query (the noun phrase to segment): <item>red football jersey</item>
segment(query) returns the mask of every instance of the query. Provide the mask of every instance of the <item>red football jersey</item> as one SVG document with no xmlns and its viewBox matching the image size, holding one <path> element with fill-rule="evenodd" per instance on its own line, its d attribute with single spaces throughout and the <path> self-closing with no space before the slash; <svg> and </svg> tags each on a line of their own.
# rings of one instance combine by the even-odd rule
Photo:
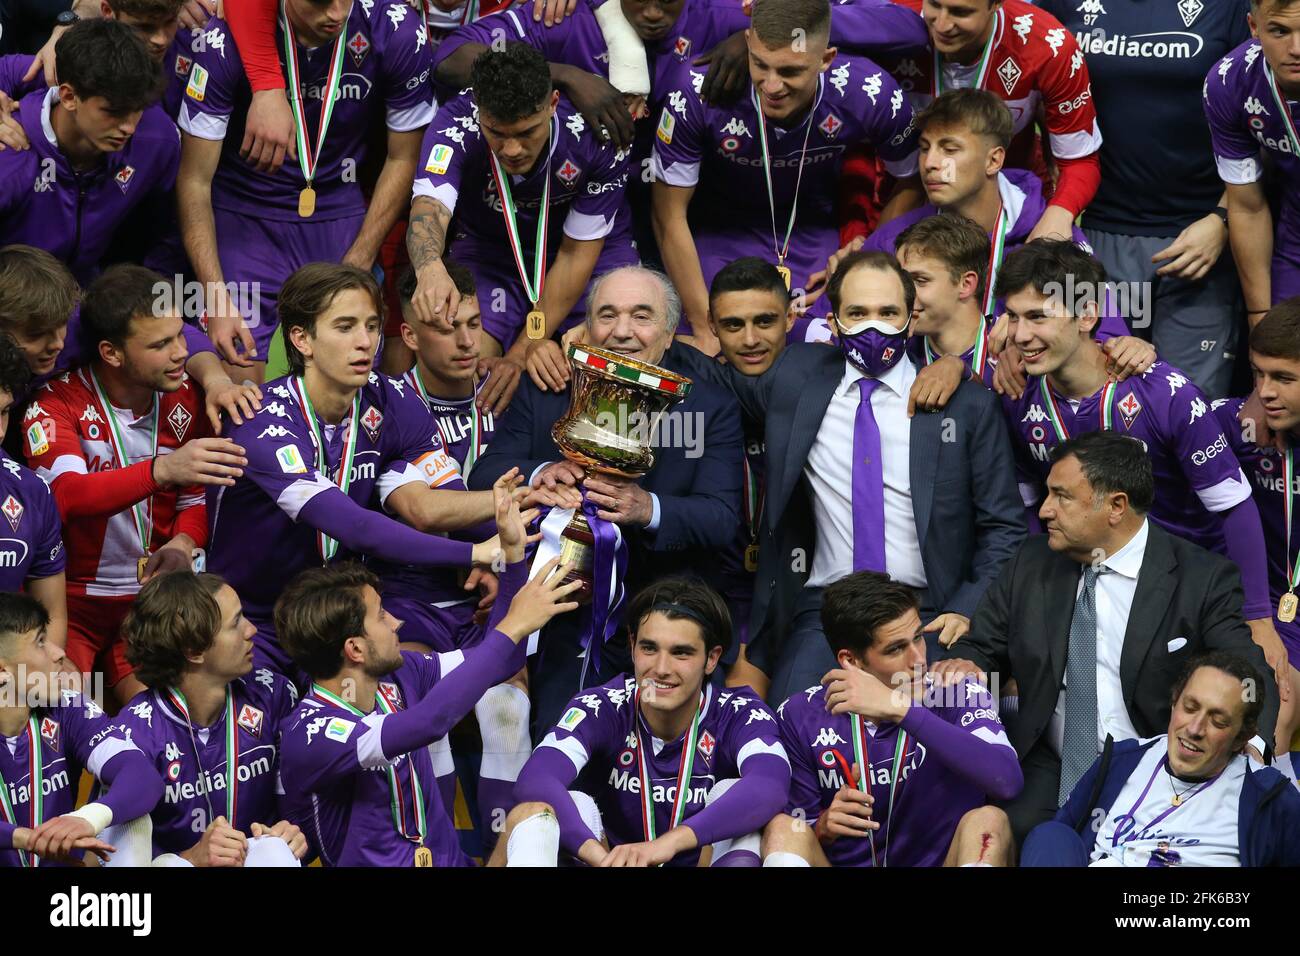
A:
<svg viewBox="0 0 1300 956">
<path fill-rule="evenodd" d="M 88 367 L 59 375 L 36 391 L 24 416 L 24 448 L 29 465 L 51 486 L 63 518 L 63 533 L 67 556 L 67 585 L 69 593 L 97 596 L 130 595 L 138 592 L 137 563 L 143 553 L 133 505 L 143 502 L 151 553 L 183 530 L 201 547 L 207 543 L 204 490 L 199 486 L 177 489 L 158 487 L 152 476 L 152 457 L 172 452 L 190 439 L 211 435 L 202 391 L 187 375 L 178 391 L 160 395 L 156 420 L 152 411 L 137 419 L 128 409 L 107 409 L 97 396 Z M 108 416 L 116 415 L 117 429 L 126 447 L 121 459 Z"/>
</svg>

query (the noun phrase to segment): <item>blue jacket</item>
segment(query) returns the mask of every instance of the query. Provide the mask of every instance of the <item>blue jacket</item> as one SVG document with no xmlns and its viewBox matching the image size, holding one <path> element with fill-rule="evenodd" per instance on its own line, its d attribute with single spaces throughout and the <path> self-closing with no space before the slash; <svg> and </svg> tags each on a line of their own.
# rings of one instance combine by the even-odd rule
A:
<svg viewBox="0 0 1300 956">
<path fill-rule="evenodd" d="M 1300 793 L 1283 774 L 1274 769 L 1248 763 L 1238 814 L 1238 836 L 1241 865 L 1248 867 L 1279 866 L 1300 866 Z M 1123 786 L 1134 772 L 1148 748 L 1161 742 L 1161 738 L 1144 741 L 1129 739 L 1116 743 L 1108 737 L 1102 753 L 1072 791 L 1066 804 L 1058 810 L 1055 820 L 1070 826 L 1083 836 L 1091 853 L 1092 844 L 1087 841 L 1090 820 L 1105 819 Z"/>
</svg>

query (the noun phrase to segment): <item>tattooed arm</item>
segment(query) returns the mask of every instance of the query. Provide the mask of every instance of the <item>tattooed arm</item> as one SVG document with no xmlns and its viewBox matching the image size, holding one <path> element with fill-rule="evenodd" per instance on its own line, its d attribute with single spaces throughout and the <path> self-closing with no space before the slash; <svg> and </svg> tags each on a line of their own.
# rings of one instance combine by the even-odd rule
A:
<svg viewBox="0 0 1300 956">
<path fill-rule="evenodd" d="M 453 320 L 458 308 L 460 296 L 442 261 L 447 231 L 453 212 L 439 200 L 418 194 L 413 201 L 406 237 L 409 257 L 417 278 L 417 288 L 411 301 L 417 317 L 422 322 L 434 324 Z"/>
</svg>

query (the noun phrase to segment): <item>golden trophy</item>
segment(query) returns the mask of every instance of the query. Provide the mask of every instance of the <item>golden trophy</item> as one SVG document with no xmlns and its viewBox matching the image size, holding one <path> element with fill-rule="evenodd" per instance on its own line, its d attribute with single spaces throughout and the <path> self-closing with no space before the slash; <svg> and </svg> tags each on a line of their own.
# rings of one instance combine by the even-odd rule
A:
<svg viewBox="0 0 1300 956">
<path fill-rule="evenodd" d="M 587 478 L 599 473 L 639 479 L 651 469 L 656 459 L 651 447 L 663 412 L 687 396 L 693 382 L 666 369 L 583 343 L 568 347 L 568 355 L 573 371 L 568 412 L 552 426 L 552 438 L 567 459 L 583 467 Z M 564 580 L 580 580 L 583 585 L 573 598 L 584 605 L 592 600 L 595 536 L 583 511 L 578 509 L 562 532 L 560 560 L 573 566 Z"/>
</svg>

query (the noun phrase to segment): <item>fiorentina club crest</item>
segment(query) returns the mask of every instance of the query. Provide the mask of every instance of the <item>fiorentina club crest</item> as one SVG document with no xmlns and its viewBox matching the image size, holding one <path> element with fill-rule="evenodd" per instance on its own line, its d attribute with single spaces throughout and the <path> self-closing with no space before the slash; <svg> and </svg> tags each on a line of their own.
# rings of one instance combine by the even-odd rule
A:
<svg viewBox="0 0 1300 956">
<path fill-rule="evenodd" d="M 0 508 L 4 513 L 10 525 L 14 532 L 18 531 L 19 525 L 24 512 L 24 508 L 18 500 L 11 494 L 6 497 Z"/>
<path fill-rule="evenodd" d="M 193 62 L 190 58 L 178 54 L 174 66 L 174 71 L 177 76 L 182 78 L 187 77 Z"/>
<path fill-rule="evenodd" d="M 241 709 L 237 719 L 238 725 L 247 731 L 253 736 L 260 738 L 263 724 L 263 712 L 250 705 L 244 705 Z"/>
<path fill-rule="evenodd" d="M 567 185 L 572 185 L 580 175 L 581 171 L 571 160 L 566 159 L 562 166 L 558 169 L 557 176 Z"/>
<path fill-rule="evenodd" d="M 689 55 L 691 47 L 691 40 L 687 37 L 683 36 L 679 36 L 675 42 L 674 49 L 675 54 L 680 58 L 684 58 Z"/>
<path fill-rule="evenodd" d="M 128 164 L 122 168 L 114 177 L 121 190 L 125 193 L 132 178 L 134 173 L 134 168 Z"/>
<path fill-rule="evenodd" d="M 828 113 L 824 120 L 820 123 L 818 127 L 828 139 L 835 139 L 843 124 L 833 113 Z"/>
<path fill-rule="evenodd" d="M 373 442 L 377 442 L 379 429 L 383 419 L 382 414 L 373 406 L 369 406 L 361 418 L 361 423 L 367 433 Z"/>
<path fill-rule="evenodd" d="M 167 420 L 178 442 L 184 443 L 185 436 L 192 421 L 192 414 L 180 405 L 176 405 L 168 415 Z"/>
<path fill-rule="evenodd" d="M 1131 430 L 1133 423 L 1142 408 L 1134 394 L 1130 392 L 1125 398 L 1118 402 L 1118 407 L 1125 424 L 1126 428 Z"/>
<path fill-rule="evenodd" d="M 366 56 L 370 48 L 370 43 L 364 35 L 358 30 L 348 41 L 347 46 L 352 56 L 354 62 L 359 68 Z"/>
<path fill-rule="evenodd" d="M 1190 28 L 1195 21 L 1204 9 L 1204 5 L 1201 0 L 1180 0 L 1178 7 L 1182 19 L 1185 26 Z"/>
<path fill-rule="evenodd" d="M 698 744 L 698 750 L 704 755 L 706 759 L 711 759 L 715 750 L 716 742 L 712 734 L 705 730 L 701 735 Z"/>
<path fill-rule="evenodd" d="M 395 709 L 401 708 L 402 704 L 400 691 L 394 683 L 388 682 L 381 682 L 378 687 L 379 692 L 389 704 L 389 705 Z"/>
<path fill-rule="evenodd" d="M 888 346 L 883 351 L 881 357 L 882 363 L 887 364 L 891 361 L 895 353 L 895 348 L 892 346 Z"/>
<path fill-rule="evenodd" d="M 59 725 L 57 721 L 50 717 L 44 717 L 41 722 L 40 727 L 40 732 L 42 738 L 52 750 L 57 751 L 60 749 L 59 742 Z"/>
<path fill-rule="evenodd" d="M 1007 95 L 1011 94 L 1022 75 L 1022 71 L 1011 57 L 1007 57 L 997 69 L 997 73 L 1004 85 Z"/>
</svg>

